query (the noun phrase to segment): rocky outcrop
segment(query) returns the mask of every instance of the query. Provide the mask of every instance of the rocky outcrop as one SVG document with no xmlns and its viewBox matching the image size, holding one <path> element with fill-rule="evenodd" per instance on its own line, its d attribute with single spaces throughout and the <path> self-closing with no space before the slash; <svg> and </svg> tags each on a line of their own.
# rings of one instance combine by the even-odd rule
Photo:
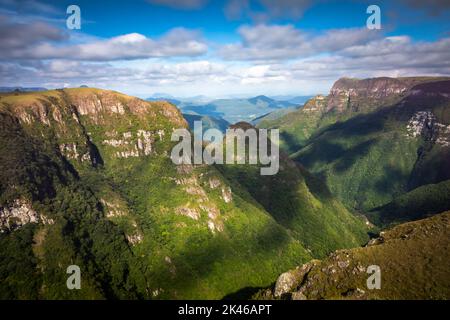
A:
<svg viewBox="0 0 450 320">
<path fill-rule="evenodd" d="M 152 137 L 153 133 L 149 131 L 142 130 L 138 130 L 137 135 L 137 146 L 138 150 L 142 151 L 145 156 L 149 155 L 152 151 L 152 147 L 153 139 Z"/>
<path fill-rule="evenodd" d="M 423 136 L 427 137 L 431 137 L 434 135 L 433 128 L 436 121 L 434 114 L 430 111 L 419 111 L 412 116 L 407 125 L 408 136 L 413 137 Z"/>
<path fill-rule="evenodd" d="M 220 214 L 220 210 L 212 203 L 207 203 L 209 204 L 201 204 L 200 206 L 201 210 L 207 213 L 208 220 L 207 225 L 209 229 L 212 233 L 218 232 L 222 232 L 224 229 L 224 225 Z"/>
<path fill-rule="evenodd" d="M 100 199 L 100 201 L 104 208 L 104 211 L 106 211 L 106 217 L 110 218 L 126 216 L 127 215 L 127 211 L 124 207 L 124 206 L 119 203 L 115 202 L 114 199 L 109 200 L 109 201 L 104 199 Z"/>
<path fill-rule="evenodd" d="M 450 234 L 450 211 L 422 220 L 403 224 L 381 233 L 379 237 L 369 242 L 365 247 L 348 250 L 338 250 L 322 261 L 315 260 L 280 275 L 273 289 L 260 292 L 257 297 L 263 298 L 290 299 L 300 300 L 311 299 L 420 299 L 448 299 L 450 295 L 450 270 L 446 262 L 449 258 Z M 372 274 L 370 266 L 377 266 L 380 271 L 380 289 L 368 286 L 369 278 Z"/>
<path fill-rule="evenodd" d="M 80 115 L 97 115 L 102 112 L 106 112 L 120 114 L 124 114 L 125 112 L 124 105 L 121 101 L 117 101 L 113 93 L 107 92 L 97 93 L 93 93 L 87 90 L 86 93 L 83 92 L 75 97 L 75 105 L 77 110 Z"/>
<path fill-rule="evenodd" d="M 327 101 L 328 101 L 327 97 L 326 97 L 322 95 L 318 95 L 313 98 L 309 99 L 304 105 L 302 109 L 302 112 L 311 113 L 324 113 L 327 109 Z"/>
<path fill-rule="evenodd" d="M 141 234 L 137 233 L 136 234 L 126 235 L 126 238 L 129 244 L 130 243 L 132 245 L 136 245 L 142 242 L 143 240 L 143 236 Z"/>
<path fill-rule="evenodd" d="M 28 105 L 21 104 L 15 105 L 15 113 L 22 123 L 28 124 L 32 124 L 33 122 L 38 121 L 47 126 L 51 126 L 51 119 L 53 119 L 57 122 L 61 122 L 62 120 L 61 114 L 53 103 L 49 102 L 45 102 L 38 100 L 32 102 Z"/>
<path fill-rule="evenodd" d="M 435 143 L 443 147 L 450 147 L 450 125 L 445 125 L 440 123 L 436 123 L 435 125 L 436 137 Z"/>
<path fill-rule="evenodd" d="M 219 179 L 215 178 L 210 178 L 209 181 L 209 185 L 211 189 L 215 189 L 221 185 L 221 183 Z"/>
<path fill-rule="evenodd" d="M 274 296 L 277 298 L 281 297 L 284 294 L 291 292 L 296 286 L 298 282 L 298 280 L 294 275 L 292 272 L 287 272 L 282 274 L 278 277 L 278 278 L 276 282 L 274 292 Z"/>
<path fill-rule="evenodd" d="M 223 199 L 225 203 L 230 203 L 232 200 L 232 195 L 231 188 L 229 187 L 222 187 L 222 199 Z"/>
<path fill-rule="evenodd" d="M 17 229 L 29 223 L 39 223 L 40 218 L 37 212 L 31 207 L 31 203 L 25 200 L 20 199 L 16 199 L 12 205 L 4 207 L 0 207 L 0 233 L 7 231 L 12 231 Z M 44 223 L 52 223 L 52 220 L 48 219 L 44 219 Z"/>
<path fill-rule="evenodd" d="M 434 143 L 443 147 L 450 147 L 450 125 L 446 125 L 438 122 L 435 115 L 430 111 L 418 111 L 412 116 L 407 125 L 407 136 L 412 138 L 421 137 L 428 141 L 434 142 Z"/>
<path fill-rule="evenodd" d="M 295 290 L 303 281 L 305 277 L 311 269 L 311 268 L 320 262 L 317 260 L 312 260 L 311 262 L 307 263 L 302 266 L 298 267 L 295 269 L 284 273 L 279 276 L 274 287 L 273 294 L 275 298 L 280 298 L 287 294 L 288 294 Z M 303 293 L 302 296 L 297 297 L 298 299 L 303 298 Z"/>
<path fill-rule="evenodd" d="M 187 205 L 185 206 L 179 207 L 175 210 L 176 212 L 177 213 L 181 215 L 186 216 L 194 220 L 198 220 L 200 218 L 200 214 L 197 209 L 193 208 L 191 208 Z"/>
<path fill-rule="evenodd" d="M 60 151 L 63 156 L 70 160 L 79 160 L 82 162 L 93 162 L 91 155 L 87 146 L 82 147 L 83 151 L 80 151 L 80 148 L 76 142 L 72 143 L 64 143 L 60 145 L 59 146 Z M 79 153 L 82 152 L 81 154 Z"/>
<path fill-rule="evenodd" d="M 121 135 L 116 134 L 114 138 L 102 140 L 103 145 L 111 147 L 114 149 L 114 156 L 118 158 L 124 158 L 146 156 L 151 155 L 153 150 L 153 145 L 155 141 L 156 135 L 161 140 L 164 135 L 164 131 L 160 130 L 153 132 L 139 129 L 136 133 L 126 132 Z M 114 133 L 110 133 L 110 137 L 112 134 L 114 137 Z"/>
<path fill-rule="evenodd" d="M 222 232 L 224 229 L 224 220 L 220 213 L 220 211 L 215 202 L 210 199 L 209 194 L 205 189 L 205 185 L 212 190 L 217 189 L 223 185 L 219 178 L 215 177 L 206 177 L 203 179 L 203 174 L 197 175 L 193 174 L 188 177 L 181 177 L 174 180 L 175 183 L 184 187 L 185 192 L 191 197 L 191 201 L 185 205 L 176 208 L 175 213 L 186 216 L 197 221 L 203 221 L 202 217 L 206 218 L 206 224 L 209 230 L 214 234 L 217 232 Z M 223 187 L 218 190 L 222 192 L 220 196 L 225 203 L 229 203 L 232 199 L 231 189 L 228 187 Z"/>
<path fill-rule="evenodd" d="M 173 105 L 163 102 L 150 102 L 111 91 L 88 88 L 49 91 L 38 95 L 26 94 L 18 99 L 11 97 L 3 98 L 0 108 L 18 118 L 23 125 L 33 130 L 32 135 L 37 135 L 34 131 L 39 130 L 42 137 L 52 138 L 59 148 L 61 153 L 67 160 L 77 163 L 87 163 L 95 166 L 103 163 L 96 145 L 102 145 L 116 149 L 111 154 L 117 158 L 142 157 L 155 153 L 154 142 L 163 140 L 165 136 L 164 123 L 176 128 L 186 128 L 187 124 L 179 111 Z M 114 125 L 129 126 L 132 130 L 119 134 Z M 88 131 L 89 127 L 91 131 L 94 125 L 94 133 Z M 134 124 L 140 124 L 137 129 Z M 153 121 L 157 119 L 162 119 L 162 121 Z M 43 126 L 34 126 L 39 123 Z"/>
</svg>

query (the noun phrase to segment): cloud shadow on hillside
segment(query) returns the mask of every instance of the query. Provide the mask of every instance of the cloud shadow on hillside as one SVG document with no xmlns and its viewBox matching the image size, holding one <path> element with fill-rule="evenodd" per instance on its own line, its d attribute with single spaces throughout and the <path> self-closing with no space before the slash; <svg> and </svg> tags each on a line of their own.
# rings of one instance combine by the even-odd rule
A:
<svg viewBox="0 0 450 320">
<path fill-rule="evenodd" d="M 156 275 L 160 280 L 160 284 L 175 290 L 183 292 L 197 292 L 197 297 L 205 297 L 206 291 L 210 293 L 216 294 L 221 291 L 221 286 L 215 286 L 216 281 L 211 280 L 207 283 L 204 282 L 212 273 L 217 271 L 215 268 L 224 261 L 235 260 L 236 255 L 236 251 L 246 252 L 253 257 L 259 256 L 271 251 L 279 252 L 279 250 L 288 244 L 291 239 L 287 233 L 279 226 L 275 225 L 271 226 L 266 225 L 258 234 L 251 236 L 246 240 L 241 238 L 247 234 L 242 234 L 234 239 L 227 239 L 227 241 L 220 235 L 209 238 L 206 245 L 203 243 L 205 239 L 201 239 L 195 234 L 191 234 L 185 241 L 186 246 L 181 251 L 170 257 L 173 266 L 175 266 L 175 272 L 171 273 L 170 268 L 162 265 L 157 269 L 152 270 L 151 274 L 147 274 L 147 278 L 152 278 Z M 236 284 L 242 283 L 242 287 L 236 286 L 234 291 L 223 295 L 226 297 L 230 295 L 232 296 L 245 288 L 251 287 L 255 284 L 254 280 L 247 283 L 241 279 L 236 281 Z M 243 266 L 235 265 L 236 272 L 249 268 L 251 266 L 257 272 L 255 261 L 249 263 L 250 257 L 246 260 L 244 256 L 239 263 Z M 293 267 L 288 265 L 278 265 L 281 268 L 275 273 L 280 273 L 284 271 L 283 269 Z M 224 278 L 219 281 L 230 281 L 231 279 Z M 274 267 L 278 264 L 273 260 Z M 244 251 L 242 246 L 247 247 Z M 232 283 L 227 285 L 232 287 Z M 271 256 L 275 257 L 275 253 Z M 155 284 L 149 283 L 154 286 Z"/>
</svg>

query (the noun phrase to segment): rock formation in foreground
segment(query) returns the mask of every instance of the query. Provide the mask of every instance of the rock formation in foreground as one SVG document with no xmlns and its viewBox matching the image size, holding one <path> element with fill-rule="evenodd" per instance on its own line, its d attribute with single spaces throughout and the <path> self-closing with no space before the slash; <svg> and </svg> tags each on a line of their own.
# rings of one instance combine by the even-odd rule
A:
<svg viewBox="0 0 450 320">
<path fill-rule="evenodd" d="M 314 260 L 280 275 L 275 285 L 272 289 L 262 291 L 253 298 L 264 299 L 291 299 L 295 300 L 318 299 L 450 299 L 450 212 L 445 212 L 423 220 L 402 224 L 381 233 L 378 238 L 373 239 L 364 247 L 347 250 L 338 250 L 322 261 Z M 369 266 L 378 266 L 380 270 L 380 289 L 375 288 L 369 289 L 367 283 L 368 279 L 374 272 L 367 273 Z M 374 284 L 370 279 L 369 283 Z"/>
</svg>

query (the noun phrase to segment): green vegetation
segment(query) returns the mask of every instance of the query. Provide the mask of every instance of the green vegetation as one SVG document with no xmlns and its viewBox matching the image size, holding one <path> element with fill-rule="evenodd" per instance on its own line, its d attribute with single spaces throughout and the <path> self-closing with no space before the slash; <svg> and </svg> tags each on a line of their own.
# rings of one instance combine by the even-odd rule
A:
<svg viewBox="0 0 450 320">
<path fill-rule="evenodd" d="M 406 138 L 406 124 L 400 126 L 396 120 L 391 118 L 389 113 L 383 110 L 377 113 L 361 116 L 357 116 L 345 121 L 328 126 L 312 137 L 308 145 L 291 156 L 321 178 L 329 185 L 332 192 L 350 208 L 363 211 L 369 210 L 377 206 L 390 202 L 393 196 L 406 192 L 408 188 L 409 177 L 414 168 L 417 157 L 417 150 L 420 146 L 420 140 Z"/>
<path fill-rule="evenodd" d="M 110 91 L 86 88 L 79 88 L 38 93 L 21 93 L 16 96 L 4 95 L 0 100 L 1 150 L 0 154 L 1 178 L 0 210 L 12 208 L 17 199 L 23 199 L 37 214 L 39 221 L 10 229 L 6 226 L 0 237 L 1 255 L 0 268 L 1 298 L 77 299 L 120 298 L 134 299 L 195 298 L 221 298 L 247 287 L 261 287 L 269 285 L 280 272 L 317 256 L 323 256 L 333 250 L 360 244 L 365 238 L 365 227 L 314 181 L 305 170 L 292 167 L 296 188 L 288 196 L 286 206 L 281 199 L 271 205 L 262 201 L 265 194 L 258 194 L 245 180 L 235 179 L 234 174 L 203 166 L 174 166 L 168 156 L 172 146 L 170 135 L 173 128 L 188 127 L 180 112 L 170 104 L 162 102 L 147 102 Z M 66 289 L 66 267 L 73 264 L 79 265 L 82 273 L 82 290 Z M 277 196 L 282 197 L 289 174 L 288 169 L 271 187 Z M 255 167 L 245 171 L 249 182 L 264 183 Z"/>
<path fill-rule="evenodd" d="M 0 159 L 1 167 L 6 169 L 1 171 L 2 207 L 11 205 L 15 199 L 27 199 L 41 216 L 52 220 L 52 224 L 29 224 L 18 230 L 0 234 L 1 252 L 0 277 L 2 285 L 0 292 L 1 297 L 7 299 L 17 298 L 26 299 L 42 298 L 59 299 L 69 298 L 136 297 L 132 288 L 124 285 L 130 272 L 132 257 L 121 232 L 110 222 L 104 219 L 97 207 L 97 201 L 90 189 L 77 179 L 71 166 L 59 156 L 48 149 L 50 147 L 27 135 L 16 119 L 4 113 L 0 113 L 0 137 L 2 148 Z M 65 268 L 72 264 L 83 266 L 83 288 L 79 291 L 69 291 L 65 286 L 66 275 Z"/>
<path fill-rule="evenodd" d="M 364 225 L 363 220 L 354 216 L 340 203 L 332 196 L 325 185 L 287 157 L 282 154 L 279 174 L 272 176 L 259 176 L 259 167 L 247 165 L 233 165 L 219 166 L 225 176 L 242 185 L 256 201 L 262 205 L 266 211 L 270 213 L 277 222 L 289 230 L 293 237 L 299 240 L 312 253 L 313 257 L 323 257 L 337 248 L 358 246 L 367 241 L 367 229 Z"/>
<path fill-rule="evenodd" d="M 298 150 L 303 147 L 314 131 L 318 128 L 322 114 L 321 112 L 307 112 L 304 108 L 295 111 L 276 119 L 272 120 L 264 119 L 257 124 L 257 128 L 267 128 L 269 129 L 276 128 L 280 129 L 280 146 L 289 154 Z"/>
</svg>

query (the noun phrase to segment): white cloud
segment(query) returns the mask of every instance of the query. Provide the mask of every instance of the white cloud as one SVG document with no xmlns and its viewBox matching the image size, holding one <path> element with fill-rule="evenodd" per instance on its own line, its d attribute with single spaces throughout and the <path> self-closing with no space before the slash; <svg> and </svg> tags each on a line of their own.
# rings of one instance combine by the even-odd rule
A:
<svg viewBox="0 0 450 320">
<path fill-rule="evenodd" d="M 90 41 L 78 44 L 69 44 L 67 34 L 59 29 L 42 22 L 36 22 L 27 24 L 12 22 L 4 16 L 0 16 L 0 41 L 2 45 L 0 51 L 0 59 L 63 59 L 97 61 L 125 60 L 158 57 L 198 56 L 207 52 L 208 47 L 198 32 L 180 28 L 175 28 L 158 38 L 150 38 L 138 33 L 134 33 L 122 35 L 108 39 L 89 39 Z"/>
<path fill-rule="evenodd" d="M 206 53 L 207 49 L 207 45 L 202 41 L 197 33 L 180 28 L 177 28 L 170 31 L 162 37 L 158 39 L 152 39 L 137 33 L 127 34 L 109 39 L 86 44 L 82 44 L 72 47 L 66 48 L 60 53 L 71 55 L 71 59 L 105 61 L 110 60 L 135 59 L 157 57 L 188 56 L 196 56 Z M 70 54 L 73 50 L 74 54 Z"/>
<path fill-rule="evenodd" d="M 399 36 L 372 40 L 367 43 L 344 48 L 331 55 L 315 55 L 287 60 L 271 61 L 256 64 L 252 61 L 214 61 L 206 60 L 174 62 L 163 58 L 151 60 L 147 59 L 105 63 L 57 59 L 45 62 L 35 60 L 3 63 L 0 64 L 0 85 L 61 86 L 67 82 L 72 86 L 83 84 L 123 91 L 130 94 L 143 95 L 153 92 L 166 92 L 177 96 L 203 94 L 223 96 L 233 94 L 304 94 L 325 93 L 335 80 L 344 76 L 356 77 L 437 75 L 450 75 L 450 37 L 432 42 L 414 42 L 409 37 Z M 130 43 L 141 42 L 141 36 L 135 35 L 119 39 L 116 42 Z"/>
<path fill-rule="evenodd" d="M 231 60 L 280 60 L 304 57 L 324 53 L 335 52 L 346 48 L 352 46 L 363 44 L 380 37 L 380 33 L 375 31 L 364 28 L 340 29 L 330 30 L 317 34 L 303 32 L 292 25 L 269 25 L 262 24 L 254 26 L 241 26 L 238 31 L 241 37 L 241 42 L 223 46 L 221 50 L 221 55 L 224 59 Z"/>
</svg>

